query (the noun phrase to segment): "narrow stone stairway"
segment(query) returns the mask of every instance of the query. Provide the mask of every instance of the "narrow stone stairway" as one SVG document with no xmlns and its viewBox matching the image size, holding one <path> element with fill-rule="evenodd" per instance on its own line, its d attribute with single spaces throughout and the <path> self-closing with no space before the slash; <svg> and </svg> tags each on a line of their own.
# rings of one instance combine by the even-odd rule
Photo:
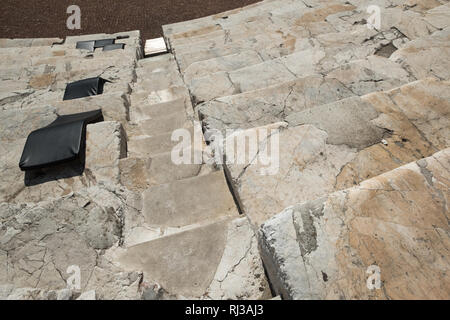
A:
<svg viewBox="0 0 450 320">
<path fill-rule="evenodd" d="M 111 259 L 127 270 L 143 270 L 145 282 L 156 283 L 162 287 L 164 297 L 220 299 L 259 299 L 271 297 L 258 251 L 256 237 L 247 219 L 240 216 L 223 171 L 219 168 L 203 162 L 203 153 L 206 146 L 200 124 L 196 119 L 189 94 L 180 75 L 176 62 L 171 53 L 139 60 L 136 70 L 137 80 L 133 83 L 129 112 L 131 121 L 127 132 L 128 140 L 128 157 L 120 161 L 121 184 L 140 193 L 141 215 L 135 227 L 128 225 L 132 230 L 125 235 L 124 246 L 113 253 Z M 172 132 L 183 128 L 193 138 L 182 151 L 189 153 L 192 161 L 197 151 L 201 163 L 176 165 L 172 159 L 172 152 L 178 141 L 172 141 Z M 194 143 L 194 133 L 199 136 L 199 143 Z"/>
</svg>

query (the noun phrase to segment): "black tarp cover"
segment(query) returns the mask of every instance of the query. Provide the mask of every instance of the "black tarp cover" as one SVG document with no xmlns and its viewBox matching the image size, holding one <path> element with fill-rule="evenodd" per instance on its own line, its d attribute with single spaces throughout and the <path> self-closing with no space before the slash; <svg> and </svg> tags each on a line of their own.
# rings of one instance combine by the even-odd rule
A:
<svg viewBox="0 0 450 320">
<path fill-rule="evenodd" d="M 82 49 L 92 51 L 94 51 L 95 44 L 95 40 L 90 40 L 92 41 L 81 41 L 77 42 L 76 47 L 76 49 Z"/>
<path fill-rule="evenodd" d="M 27 139 L 20 161 L 19 166 L 22 171 L 25 171 L 44 168 L 66 162 L 75 160 L 79 157 L 85 146 L 86 128 L 88 124 L 103 121 L 102 110 L 97 110 L 77 114 L 59 116 L 56 120 L 46 127 L 31 132 Z"/>
<path fill-rule="evenodd" d="M 104 82 L 105 84 L 106 80 L 99 77 L 94 77 L 96 78 L 91 78 L 85 79 L 71 83 L 67 84 L 64 95 L 63 100 L 70 100 L 75 99 L 102 94 L 103 92 Z"/>
<path fill-rule="evenodd" d="M 115 43 L 117 44 L 112 44 L 106 45 L 103 47 L 103 51 L 109 51 L 121 49 L 124 49 L 125 45 L 126 44 L 120 43 Z"/>
<path fill-rule="evenodd" d="M 99 40 L 78 41 L 76 44 L 76 49 L 86 49 L 84 50 L 94 51 L 95 48 L 101 48 L 107 45 L 110 45 L 115 44 L 115 39 L 102 39 L 100 40 Z"/>
<path fill-rule="evenodd" d="M 96 48 L 100 48 L 106 46 L 106 45 L 110 45 L 115 43 L 115 39 L 103 39 L 101 40 L 96 40 L 95 43 L 94 47 Z"/>
</svg>

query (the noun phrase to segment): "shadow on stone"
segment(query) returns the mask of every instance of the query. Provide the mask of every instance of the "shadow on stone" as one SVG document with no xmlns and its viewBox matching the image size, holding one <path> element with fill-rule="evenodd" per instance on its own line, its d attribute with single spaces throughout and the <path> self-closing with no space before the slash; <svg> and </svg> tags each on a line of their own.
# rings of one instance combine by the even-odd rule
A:
<svg viewBox="0 0 450 320">
<path fill-rule="evenodd" d="M 51 167 L 32 170 L 25 172 L 24 181 L 25 187 L 34 186 L 57 180 L 70 178 L 83 175 L 85 167 L 85 146 L 84 146 L 80 155 L 80 158 L 72 161 L 56 165 Z"/>
</svg>

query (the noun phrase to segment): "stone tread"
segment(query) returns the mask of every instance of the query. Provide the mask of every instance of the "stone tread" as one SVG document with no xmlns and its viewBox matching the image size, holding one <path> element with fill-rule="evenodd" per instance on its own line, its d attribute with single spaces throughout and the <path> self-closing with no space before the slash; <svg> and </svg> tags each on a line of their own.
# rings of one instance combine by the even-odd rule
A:
<svg viewBox="0 0 450 320">
<path fill-rule="evenodd" d="M 171 298 L 212 299 L 266 299 L 270 297 L 270 291 L 259 256 L 256 238 L 246 218 L 228 218 L 213 220 L 206 224 L 132 246 L 113 253 L 114 260 L 126 270 L 142 270 L 146 281 L 159 283 Z"/>
<path fill-rule="evenodd" d="M 368 180 L 353 188 L 333 193 L 319 199 L 288 207 L 263 225 L 260 230 L 261 244 L 266 267 L 276 291 L 286 299 L 445 299 L 450 298 L 449 283 L 446 273 L 450 264 L 447 253 L 449 242 L 448 223 L 449 217 L 445 205 L 450 194 L 449 174 L 450 149 L 446 149 L 427 158 L 416 161 Z M 368 268 L 374 265 L 379 268 L 382 280 L 380 290 L 370 290 L 367 286 Z M 344 283 L 339 279 L 347 279 Z"/>
<path fill-rule="evenodd" d="M 287 123 L 279 127 L 279 132 L 272 138 L 278 138 L 280 149 L 278 156 L 280 168 L 273 175 L 262 176 L 258 173 L 267 166 L 257 162 L 242 164 L 226 164 L 236 193 L 239 194 L 240 206 L 256 225 L 261 224 L 273 214 L 293 203 L 313 200 L 334 191 L 344 189 L 370 178 L 408 163 L 428 156 L 448 146 L 450 142 L 448 107 L 450 100 L 448 96 L 448 81 L 440 81 L 433 79 L 425 79 L 385 92 L 373 93 L 360 97 L 351 97 L 336 102 L 291 114 L 286 119 Z M 271 141 L 267 141 L 259 145 L 259 150 L 266 147 Z M 261 130 L 257 128 L 249 130 Z"/>
</svg>

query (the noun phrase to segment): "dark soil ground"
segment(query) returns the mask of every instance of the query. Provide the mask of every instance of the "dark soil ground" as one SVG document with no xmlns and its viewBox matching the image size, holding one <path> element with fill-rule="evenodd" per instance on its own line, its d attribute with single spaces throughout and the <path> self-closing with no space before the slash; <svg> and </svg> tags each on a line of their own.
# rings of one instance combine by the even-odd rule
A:
<svg viewBox="0 0 450 320">
<path fill-rule="evenodd" d="M 220 12 L 258 2 L 258 0 L 0 0 L 0 38 L 22 38 L 55 37 L 63 38 L 70 35 L 101 33 L 111 33 L 134 30 L 140 30 L 143 39 L 155 38 L 162 35 L 161 25 L 188 20 Z M 69 15 L 65 12 L 70 5 L 78 5 L 81 10 L 81 30 L 69 30 L 65 24 Z"/>
</svg>

